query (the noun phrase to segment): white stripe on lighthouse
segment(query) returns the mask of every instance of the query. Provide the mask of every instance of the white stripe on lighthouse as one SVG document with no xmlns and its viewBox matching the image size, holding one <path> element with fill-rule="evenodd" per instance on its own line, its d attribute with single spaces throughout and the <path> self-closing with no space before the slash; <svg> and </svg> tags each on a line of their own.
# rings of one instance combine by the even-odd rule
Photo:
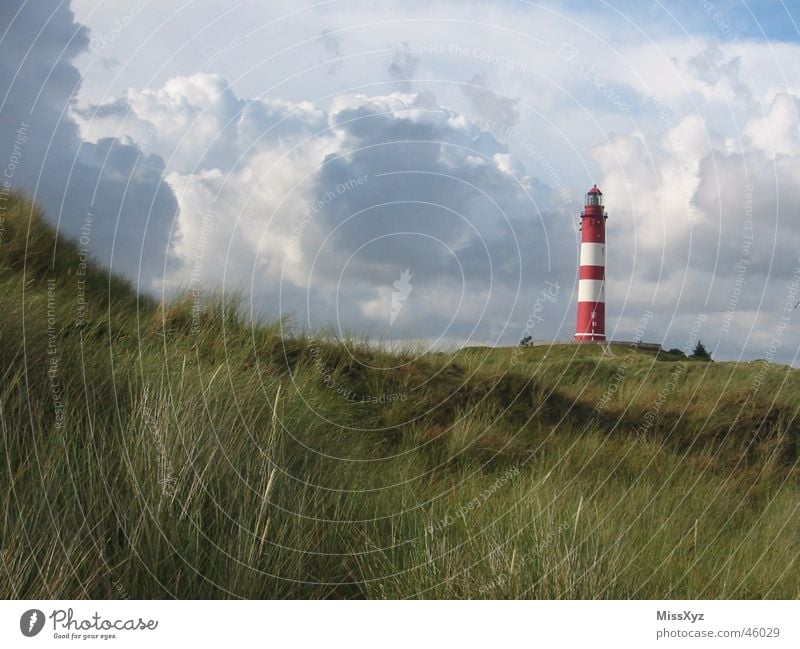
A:
<svg viewBox="0 0 800 649">
<path fill-rule="evenodd" d="M 580 252 L 580 266 L 605 266 L 605 244 L 603 243 L 582 242 Z"/>
<path fill-rule="evenodd" d="M 604 302 L 604 280 L 579 279 L 578 298 L 578 302 Z"/>
</svg>

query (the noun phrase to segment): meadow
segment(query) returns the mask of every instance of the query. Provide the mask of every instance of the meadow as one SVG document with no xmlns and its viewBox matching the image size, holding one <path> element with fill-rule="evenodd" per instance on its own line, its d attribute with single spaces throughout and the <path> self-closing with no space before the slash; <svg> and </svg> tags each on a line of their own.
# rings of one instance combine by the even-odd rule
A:
<svg viewBox="0 0 800 649">
<path fill-rule="evenodd" d="M 0 516 L 0 598 L 795 598 L 800 596 L 800 483 L 798 479 L 798 370 L 768 363 L 707 362 L 621 346 L 573 345 L 462 349 L 436 353 L 293 329 L 289 321 L 253 318 L 237 295 L 190 292 L 160 304 L 88 260 L 77 244 L 56 235 L 37 208 L 21 195 L 7 197 L 0 233 Z"/>
</svg>

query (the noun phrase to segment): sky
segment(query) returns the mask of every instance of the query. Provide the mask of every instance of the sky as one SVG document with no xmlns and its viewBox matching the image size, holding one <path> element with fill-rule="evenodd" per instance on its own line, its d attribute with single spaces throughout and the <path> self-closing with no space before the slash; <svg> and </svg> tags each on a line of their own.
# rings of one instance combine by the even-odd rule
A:
<svg viewBox="0 0 800 649">
<path fill-rule="evenodd" d="M 403 2 L 146 0 L 5 0 L 0 7 L 0 161 L 11 184 L 33 195 L 66 236 L 88 235 L 90 254 L 152 295 L 168 297 L 191 289 L 240 292 L 257 317 L 288 316 L 295 327 L 385 341 L 417 341 L 429 347 L 514 344 L 527 334 L 537 341 L 570 340 L 574 332 L 580 214 L 585 192 L 595 183 L 603 190 L 607 210 L 606 329 L 612 339 L 631 340 L 644 319 L 643 339 L 679 349 L 689 345 L 695 331 L 719 360 L 769 359 L 796 366 L 800 340 L 800 219 L 794 200 L 799 194 L 800 5 L 781 2 L 635 2 L 408 0 Z"/>
</svg>

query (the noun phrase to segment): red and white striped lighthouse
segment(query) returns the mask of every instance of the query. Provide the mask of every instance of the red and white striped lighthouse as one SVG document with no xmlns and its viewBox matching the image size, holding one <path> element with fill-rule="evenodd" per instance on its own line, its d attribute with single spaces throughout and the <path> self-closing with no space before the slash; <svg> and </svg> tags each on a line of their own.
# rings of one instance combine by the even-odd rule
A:
<svg viewBox="0 0 800 649">
<path fill-rule="evenodd" d="M 607 217 L 603 205 L 602 193 L 595 184 L 587 193 L 584 210 L 581 215 L 581 242 L 579 268 L 579 279 L 577 317 L 575 339 L 579 341 L 605 341 L 605 221 Z"/>
</svg>

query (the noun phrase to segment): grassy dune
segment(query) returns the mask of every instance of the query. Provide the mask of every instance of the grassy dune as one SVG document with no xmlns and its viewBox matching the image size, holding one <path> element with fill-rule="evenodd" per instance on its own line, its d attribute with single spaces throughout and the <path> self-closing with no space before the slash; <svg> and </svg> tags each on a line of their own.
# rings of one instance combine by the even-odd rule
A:
<svg viewBox="0 0 800 649">
<path fill-rule="evenodd" d="M 136 295 L 127 283 L 84 261 L 76 244 L 57 238 L 28 200 L 15 195 L 7 202 L 0 233 L 0 432 L 2 443 L 0 546 L 0 596 L 7 598 L 327 598 L 794 598 L 800 596 L 800 484 L 797 477 L 799 372 L 766 363 L 709 363 L 618 347 L 572 346 L 464 350 L 420 355 L 414 349 L 390 351 L 362 341 L 288 333 L 282 322 L 252 325 L 235 299 L 220 295 L 186 296 L 164 305 Z"/>
</svg>

